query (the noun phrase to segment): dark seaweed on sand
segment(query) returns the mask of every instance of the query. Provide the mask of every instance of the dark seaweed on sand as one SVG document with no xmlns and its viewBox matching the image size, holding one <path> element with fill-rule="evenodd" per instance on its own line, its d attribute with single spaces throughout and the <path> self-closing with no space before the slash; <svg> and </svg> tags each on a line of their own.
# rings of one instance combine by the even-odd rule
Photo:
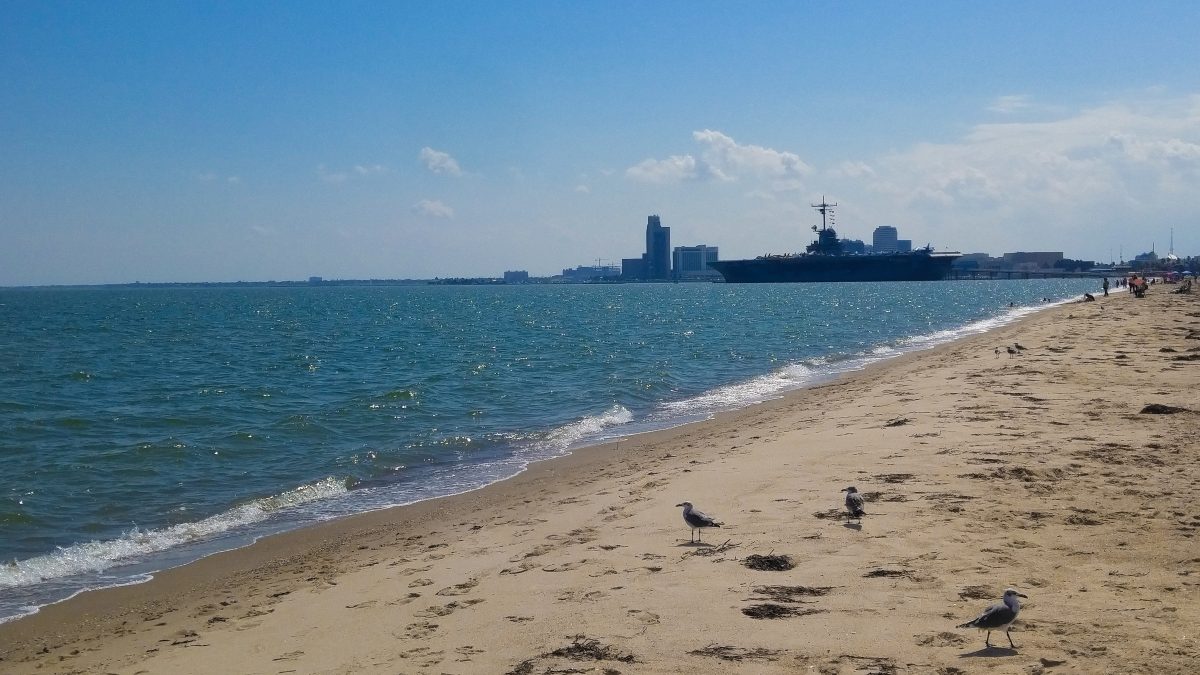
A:
<svg viewBox="0 0 1200 675">
<path fill-rule="evenodd" d="M 1173 414 L 1191 412 L 1189 409 L 1185 408 L 1154 403 L 1146 406 L 1139 412 L 1142 414 Z"/>
<path fill-rule="evenodd" d="M 825 610 L 803 607 L 797 607 L 787 606 L 771 603 L 763 603 L 742 609 L 742 613 L 752 618 L 759 619 L 774 619 L 808 615 L 824 612 Z"/>
<path fill-rule="evenodd" d="M 702 649 L 693 650 L 688 654 L 699 656 L 708 656 L 727 661 L 740 662 L 746 660 L 776 661 L 781 652 L 760 647 L 751 649 L 725 645 L 719 645 L 711 644 Z"/>
<path fill-rule="evenodd" d="M 745 559 L 744 564 L 747 568 L 762 571 L 786 571 L 794 568 L 795 564 L 788 555 L 764 555 L 752 554 Z"/>
</svg>

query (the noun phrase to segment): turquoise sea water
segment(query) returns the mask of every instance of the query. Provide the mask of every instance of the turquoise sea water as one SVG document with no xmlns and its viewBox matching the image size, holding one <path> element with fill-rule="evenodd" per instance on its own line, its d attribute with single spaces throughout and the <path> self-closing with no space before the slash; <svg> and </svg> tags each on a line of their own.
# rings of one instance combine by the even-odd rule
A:
<svg viewBox="0 0 1200 675">
<path fill-rule="evenodd" d="M 137 581 L 154 571 L 318 520 L 461 492 L 513 475 L 533 460 L 560 455 L 575 447 L 691 421 L 747 405 L 881 359 L 986 330 L 1044 306 L 1096 290 L 1097 280 L 1030 280 L 877 284 L 733 285 L 705 284 L 480 287 L 124 288 L 0 290 L 0 562 L 0 621 L 85 589 Z"/>
</svg>

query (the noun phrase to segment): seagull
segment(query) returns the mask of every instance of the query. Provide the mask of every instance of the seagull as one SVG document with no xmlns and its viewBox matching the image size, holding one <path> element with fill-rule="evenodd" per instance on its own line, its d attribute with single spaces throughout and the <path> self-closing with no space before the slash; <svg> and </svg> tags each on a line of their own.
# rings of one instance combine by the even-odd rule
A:
<svg viewBox="0 0 1200 675">
<path fill-rule="evenodd" d="M 858 492 L 856 487 L 852 486 L 841 490 L 847 493 L 845 497 L 845 506 L 850 516 L 854 518 L 861 519 L 865 514 L 863 496 Z"/>
<path fill-rule="evenodd" d="M 682 517 L 685 523 L 691 528 L 691 532 L 693 536 L 693 542 L 699 542 L 699 537 L 697 531 L 707 527 L 721 527 L 722 523 L 718 522 L 712 517 L 694 509 L 690 502 L 685 501 L 675 506 L 683 507 Z"/>
<path fill-rule="evenodd" d="M 1019 352 L 1013 347 L 1007 347 L 1006 349 L 1009 356 L 1011 358 L 1015 355 L 1019 354 Z"/>
<path fill-rule="evenodd" d="M 1009 633 L 1011 625 L 1016 619 L 1020 610 L 1020 603 L 1017 597 L 1028 598 L 1011 587 L 1004 591 L 1003 602 L 992 605 L 983 611 L 977 618 L 958 626 L 958 628 L 975 628 L 986 631 L 985 646 L 990 648 L 990 631 L 1004 629 L 1009 640 L 1011 648 L 1016 648 Z"/>
<path fill-rule="evenodd" d="M 1027 348 L 1023 346 L 1017 342 L 1014 342 L 1014 347 L 1019 351 L 1023 351 Z"/>
</svg>

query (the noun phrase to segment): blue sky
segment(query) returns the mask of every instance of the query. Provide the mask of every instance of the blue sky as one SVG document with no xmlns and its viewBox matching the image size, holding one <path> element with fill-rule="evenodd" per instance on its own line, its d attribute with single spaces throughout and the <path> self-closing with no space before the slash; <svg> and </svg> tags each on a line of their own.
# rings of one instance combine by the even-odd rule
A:
<svg viewBox="0 0 1200 675">
<path fill-rule="evenodd" d="M 1071 257 L 1105 260 L 1155 249 L 1188 255 L 1200 249 L 1200 3 L 1012 2 L 692 2 L 66 3 L 10 1 L 0 24 L 0 285 L 296 279 L 495 276 L 514 268 L 545 276 L 573 266 L 640 255 L 647 214 L 659 214 L 675 245 L 716 244 L 723 259 L 801 250 L 817 218 L 808 205 L 823 195 L 839 202 L 838 227 L 843 236 L 867 239 L 876 225 L 893 225 L 914 243 L 961 251 L 1061 250 Z"/>
</svg>

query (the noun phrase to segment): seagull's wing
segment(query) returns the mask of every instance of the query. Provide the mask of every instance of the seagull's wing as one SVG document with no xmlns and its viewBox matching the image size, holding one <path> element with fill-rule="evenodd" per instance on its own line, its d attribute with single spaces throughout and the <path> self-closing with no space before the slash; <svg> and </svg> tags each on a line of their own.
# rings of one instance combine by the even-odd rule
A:
<svg viewBox="0 0 1200 675">
<path fill-rule="evenodd" d="M 987 608 L 975 619 L 959 627 L 973 627 L 983 629 L 989 629 L 998 628 L 1006 625 L 1012 623 L 1015 618 L 1015 614 L 1012 609 L 1003 603 L 998 603 Z"/>
</svg>

